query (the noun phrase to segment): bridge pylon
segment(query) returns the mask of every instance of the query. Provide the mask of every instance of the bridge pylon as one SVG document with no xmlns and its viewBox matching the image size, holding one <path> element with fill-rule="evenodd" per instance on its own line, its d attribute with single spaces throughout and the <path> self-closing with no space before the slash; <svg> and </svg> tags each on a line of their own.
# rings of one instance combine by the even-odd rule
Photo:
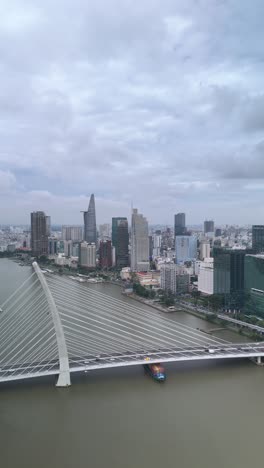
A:
<svg viewBox="0 0 264 468">
<path fill-rule="evenodd" d="M 39 280 L 46 297 L 49 307 L 54 326 L 55 331 L 58 350 L 59 358 L 59 374 L 58 379 L 56 385 L 58 387 L 66 387 L 71 385 L 70 372 L 69 360 L 67 347 L 64 333 L 63 328 L 58 310 L 45 278 L 37 262 L 33 262 L 32 265 Z"/>
</svg>

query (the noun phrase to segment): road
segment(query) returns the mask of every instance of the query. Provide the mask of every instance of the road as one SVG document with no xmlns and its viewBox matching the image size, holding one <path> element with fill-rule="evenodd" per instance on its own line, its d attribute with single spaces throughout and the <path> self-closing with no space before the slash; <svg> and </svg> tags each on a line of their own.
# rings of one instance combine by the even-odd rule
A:
<svg viewBox="0 0 264 468">
<path fill-rule="evenodd" d="M 264 328 L 259 326 L 235 319 L 224 314 L 216 313 L 216 314 L 213 312 L 206 309 L 202 307 L 196 306 L 187 302 L 183 301 L 178 301 L 178 303 L 182 306 L 186 308 L 200 313 L 208 316 L 212 315 L 216 315 L 219 319 L 232 323 L 241 327 L 247 328 L 256 331 L 262 335 L 264 334 Z"/>
</svg>

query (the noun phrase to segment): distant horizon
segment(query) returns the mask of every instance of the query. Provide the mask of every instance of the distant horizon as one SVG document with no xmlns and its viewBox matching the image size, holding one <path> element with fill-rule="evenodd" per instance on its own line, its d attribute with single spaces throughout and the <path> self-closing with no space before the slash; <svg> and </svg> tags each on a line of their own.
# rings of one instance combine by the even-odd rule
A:
<svg viewBox="0 0 264 468">
<path fill-rule="evenodd" d="M 256 224 L 230 224 L 224 223 L 226 224 L 215 224 L 215 229 L 219 228 L 228 227 L 234 227 L 247 228 L 251 227 Z M 59 227 L 68 226 L 83 227 L 84 225 L 85 224 L 67 223 L 56 223 L 51 222 L 51 227 Z M 29 224 L 23 223 L 18 224 L 10 223 L 1 223 L 0 228 L 3 227 L 30 227 L 30 222 Z M 148 223 L 148 226 L 151 227 L 174 228 L 174 224 L 164 223 L 166 224 L 160 223 Z M 186 228 L 202 228 L 203 230 L 203 222 L 202 222 L 198 224 L 186 224 Z M 104 221 L 106 222 L 101 222 L 96 224 L 97 227 L 107 224 L 111 226 L 111 222 L 110 222 Z"/>
</svg>

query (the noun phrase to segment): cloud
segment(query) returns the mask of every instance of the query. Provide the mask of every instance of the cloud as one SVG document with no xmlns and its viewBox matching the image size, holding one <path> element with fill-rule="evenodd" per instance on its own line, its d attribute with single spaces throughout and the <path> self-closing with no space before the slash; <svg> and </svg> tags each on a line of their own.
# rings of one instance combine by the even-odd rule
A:
<svg viewBox="0 0 264 468">
<path fill-rule="evenodd" d="M 14 188 L 16 183 L 16 179 L 14 175 L 9 171 L 4 171 L 0 170 L 0 194 L 4 194 L 8 193 Z"/>
<path fill-rule="evenodd" d="M 264 178 L 263 153 L 263 80 L 264 64 L 262 55 L 264 3 L 256 0 L 254 7 L 238 0 L 209 1 L 199 0 L 144 0 L 140 2 L 129 0 L 67 1 L 11 0 L 10 5 L 0 5 L 0 69 L 1 77 L 0 100 L 0 212 L 2 222 L 27 222 L 31 209 L 43 209 L 51 215 L 54 222 L 82 222 L 80 210 L 86 208 L 88 196 L 92 191 L 96 195 L 99 222 L 110 221 L 112 215 L 130 214 L 131 201 L 153 222 L 172 223 L 174 211 L 187 211 L 187 221 L 197 223 L 207 217 L 215 217 L 218 223 L 232 222 L 243 223 L 257 221 L 260 193 L 264 190 L 260 180 Z"/>
</svg>

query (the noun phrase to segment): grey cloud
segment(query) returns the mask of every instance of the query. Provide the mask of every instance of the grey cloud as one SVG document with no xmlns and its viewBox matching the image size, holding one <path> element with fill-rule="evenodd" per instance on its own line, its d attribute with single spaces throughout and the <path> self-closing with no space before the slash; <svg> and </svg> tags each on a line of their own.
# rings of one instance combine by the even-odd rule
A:
<svg viewBox="0 0 264 468">
<path fill-rule="evenodd" d="M 93 191 L 99 198 L 99 210 L 102 221 L 118 211 L 129 210 L 131 199 L 152 221 L 170 222 L 175 210 L 187 210 L 190 221 L 199 222 L 198 216 L 214 216 L 213 203 L 221 222 L 232 219 L 232 206 L 236 207 L 237 200 L 246 197 L 251 208 L 241 212 L 241 222 L 249 221 L 254 211 L 254 203 L 259 197 L 260 185 L 253 181 L 264 177 L 262 136 L 263 122 L 263 64 L 261 46 L 263 39 L 262 19 L 264 11 L 263 1 L 256 0 L 254 9 L 238 0 L 215 1 L 199 0 L 144 0 L 140 2 L 129 0 L 100 0 L 93 2 L 63 0 L 42 2 L 38 0 L 13 1 L 11 7 L 0 6 L 0 170 L 5 174 L 14 174 L 8 185 L 9 197 L 1 194 L 0 217 L 11 219 L 5 207 L 12 208 L 12 216 L 26 216 L 31 207 L 49 210 L 55 220 L 81 221 L 79 211 L 88 194 Z M 10 192 L 22 204 L 16 212 Z M 250 190 L 245 182 L 247 178 L 251 181 Z"/>
</svg>

